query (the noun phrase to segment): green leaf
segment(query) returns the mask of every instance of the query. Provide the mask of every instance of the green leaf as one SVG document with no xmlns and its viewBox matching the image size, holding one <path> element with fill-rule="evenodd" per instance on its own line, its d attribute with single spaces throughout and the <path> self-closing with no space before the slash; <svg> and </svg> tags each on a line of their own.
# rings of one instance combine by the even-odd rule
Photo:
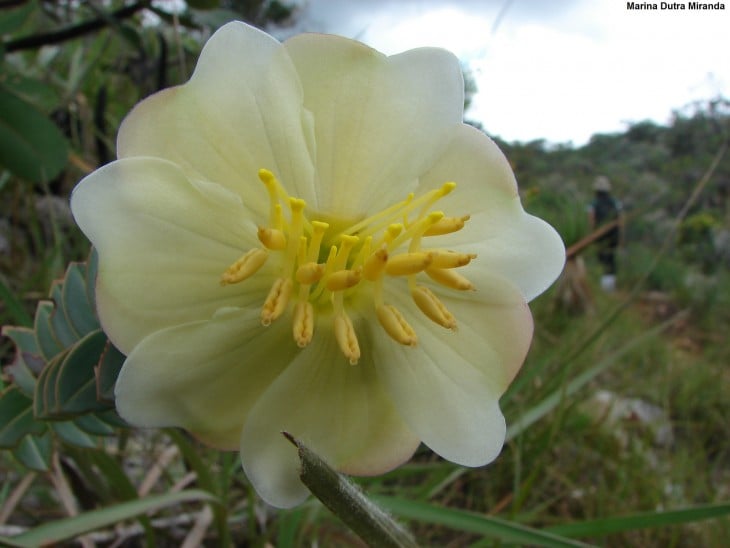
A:
<svg viewBox="0 0 730 548">
<path fill-rule="evenodd" d="M 297 447 L 301 465 L 300 477 L 302 481 L 317 498 L 370 546 L 387 547 L 416 547 L 417 545 L 408 531 L 395 522 L 390 516 L 372 502 L 344 476 L 332 469 L 316 454 L 290 435 L 284 432 L 285 437 Z"/>
<path fill-rule="evenodd" d="M 50 470 L 53 447 L 51 432 L 47 432 L 40 436 L 30 435 L 23 438 L 18 446 L 13 450 L 13 454 L 16 459 L 27 468 L 35 471 L 44 472 Z"/>
<path fill-rule="evenodd" d="M 102 400 L 114 403 L 114 387 L 120 371 L 125 360 L 125 356 L 109 342 L 108 342 L 96 369 L 97 397 Z"/>
<path fill-rule="evenodd" d="M 33 415 L 32 400 L 22 393 L 17 387 L 11 386 L 0 395 L 0 416 L 2 420 L 0 424 L 0 448 L 14 448 L 22 438 L 29 434 L 42 434 L 46 427 L 41 423 L 36 421 Z"/>
<path fill-rule="evenodd" d="M 0 164 L 17 176 L 33 182 L 50 182 L 67 164 L 68 146 L 65 138 L 56 125 L 38 110 L 3 87 L 0 87 Z"/>
<path fill-rule="evenodd" d="M 94 411 L 102 411 L 109 408 L 109 404 L 98 400 L 97 396 L 95 368 L 99 362 L 107 344 L 107 337 L 100 329 L 87 335 L 76 344 L 66 355 L 59 367 L 55 388 L 56 394 L 57 409 L 60 414 L 76 415 Z"/>
<path fill-rule="evenodd" d="M 95 310 L 90 301 L 86 282 L 87 270 L 86 264 L 82 263 L 71 263 L 68 267 L 63 282 L 63 303 L 64 309 L 72 325 L 79 334 L 84 335 L 99 328 L 99 323 L 95 314 Z"/>
<path fill-rule="evenodd" d="M 66 349 L 49 362 L 41 372 L 37 380 L 33 402 L 33 411 L 36 417 L 42 419 L 51 419 L 58 418 L 56 392 L 55 388 L 57 375 L 62 362 L 69 350 Z"/>
<path fill-rule="evenodd" d="M 72 421 L 57 422 L 53 421 L 48 423 L 56 435 L 65 442 L 75 446 L 93 449 L 98 448 L 99 444 L 97 440 L 81 429 Z"/>
<path fill-rule="evenodd" d="M 52 302 L 48 301 L 39 301 L 36 309 L 35 322 L 34 328 L 37 342 L 42 356 L 48 361 L 61 352 L 64 348 L 55 337 L 51 323 L 51 316 L 54 306 Z"/>
<path fill-rule="evenodd" d="M 28 397 L 32 398 L 34 393 L 36 380 L 34 370 L 39 372 L 45 363 L 38 353 L 37 344 L 33 330 L 23 327 L 5 326 L 2 330 L 2 334 L 12 340 L 15 344 L 15 352 L 14 359 L 11 365 L 7 366 L 5 370 L 12 378 L 13 383 Z"/>
<path fill-rule="evenodd" d="M 179 492 L 146 497 L 142 499 L 121 503 L 111 507 L 85 512 L 76 516 L 44 524 L 15 537 L 0 537 L 0 543 L 16 547 L 27 548 L 58 543 L 101 528 L 111 526 L 119 522 L 139 516 L 148 512 L 155 512 L 163 508 L 187 502 L 216 502 L 215 498 L 207 492 L 196 490 L 188 490 Z"/>
<path fill-rule="evenodd" d="M 619 516 L 579 522 L 549 527 L 549 531 L 566 536 L 597 537 L 609 534 L 648 528 L 664 527 L 677 525 L 683 523 L 691 523 L 703 520 L 724 517 L 730 515 L 730 502 L 720 502 L 722 503 L 711 504 L 669 511 L 640 513 L 626 516 Z"/>
<path fill-rule="evenodd" d="M 67 347 L 72 345 L 81 337 L 71 325 L 65 313 L 62 296 L 62 286 L 61 282 L 57 281 L 53 283 L 50 293 L 50 295 L 55 305 L 54 309 L 50 317 L 51 326 L 53 330 L 55 337 L 63 347 Z"/>
<path fill-rule="evenodd" d="M 110 436 L 116 433 L 116 429 L 107 422 L 102 420 L 96 414 L 85 414 L 74 419 L 74 424 L 88 434 L 96 436 Z"/>
<path fill-rule="evenodd" d="M 24 4 L 17 8 L 0 11 L 0 36 L 12 33 L 20 28 L 37 7 L 35 0 Z"/>
<path fill-rule="evenodd" d="M 466 511 L 433 505 L 427 503 L 388 497 L 373 497 L 383 507 L 401 518 L 405 518 L 427 523 L 442 525 L 455 530 L 479 534 L 505 542 L 534 546 L 558 548 L 577 547 L 585 547 L 590 545 L 566 538 L 561 537 L 556 534 L 542 531 L 495 517 Z"/>
</svg>

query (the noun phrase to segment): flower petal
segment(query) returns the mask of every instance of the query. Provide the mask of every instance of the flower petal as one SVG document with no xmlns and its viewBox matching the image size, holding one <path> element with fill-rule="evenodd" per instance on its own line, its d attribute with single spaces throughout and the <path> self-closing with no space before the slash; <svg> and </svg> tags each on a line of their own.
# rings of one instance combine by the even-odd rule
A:
<svg viewBox="0 0 730 548">
<path fill-rule="evenodd" d="M 173 327 L 154 333 L 143 340 L 128 356 L 117 380 L 115 389 L 116 405 L 121 416 L 136 426 L 149 427 L 179 426 L 184 428 L 207 444 L 224 449 L 238 449 L 244 423 L 250 409 L 259 396 L 280 373 L 299 351 L 289 334 L 291 328 L 284 322 L 277 322 L 266 328 L 262 327 L 257 310 L 223 309 L 212 319 Z"/>
<path fill-rule="evenodd" d="M 263 395 L 251 411 L 243 432 L 241 444 L 241 458 L 246 474 L 264 500 L 277 507 L 290 507 L 304 500 L 309 493 L 299 480 L 299 462 L 295 448 L 280 434 L 287 431 L 308 446 L 335 468 L 346 473 L 365 475 L 378 474 L 394 468 L 409 458 L 420 442 L 399 417 L 392 403 L 379 382 L 370 352 L 365 353 L 357 365 L 351 366 L 339 350 L 329 326 L 320 321 L 312 343 L 302 351 Z M 370 348 L 370 341 L 360 339 L 363 348 Z"/>
<path fill-rule="evenodd" d="M 375 360 L 377 371 L 402 417 L 426 445 L 444 458 L 466 466 L 480 466 L 496 458 L 504 443 L 505 423 L 497 402 L 522 364 L 532 337 L 532 318 L 519 289 L 496 275 L 473 280 L 477 291 L 464 292 L 444 291 L 432 285 L 434 291 L 458 321 L 458 330 L 450 331 L 430 321 L 418 311 L 406 292 L 387 291 L 386 300 L 400 309 L 417 332 L 418 344 L 415 349 L 394 344 L 383 335 L 374 344 Z"/>
<path fill-rule="evenodd" d="M 140 156 L 155 156 L 168 159 L 183 167 L 193 178 L 216 182 L 238 193 L 254 211 L 264 214 L 269 210 L 266 192 L 250 191 L 260 186 L 256 176 L 260 168 L 266 168 L 275 173 L 287 186 L 290 193 L 309 201 L 315 201 L 313 166 L 310 153 L 313 146 L 311 117 L 302 109 L 302 91 L 295 71 L 282 45 L 268 34 L 240 22 L 233 22 L 222 27 L 208 41 L 202 51 L 194 74 L 187 84 L 161 91 L 138 104 L 124 121 L 119 133 L 117 147 L 119 157 Z"/>
<path fill-rule="evenodd" d="M 306 34 L 293 37 L 284 43 L 298 71 L 304 90 L 304 105 L 315 117 L 320 205 L 322 213 L 336 212 L 341 217 L 355 217 L 367 211 L 377 211 L 404 197 L 411 190 L 419 174 L 427 168 L 448 142 L 452 129 L 461 123 L 463 111 L 463 80 L 458 60 L 450 53 L 440 49 L 423 48 L 388 57 L 358 42 L 335 36 Z"/>
<path fill-rule="evenodd" d="M 548 288 L 561 272 L 565 261 L 565 250 L 561 238 L 549 224 L 525 212 L 522 207 L 513 173 L 506 159 L 492 140 L 478 130 L 464 125 L 444 153 L 421 179 L 421 188 L 435 188 L 447 181 L 455 181 L 458 188 L 438 204 L 451 216 L 470 214 L 471 218 L 460 232 L 438 239 L 438 246 L 456 249 L 478 254 L 478 259 L 470 265 L 469 275 L 476 270 L 497 273 L 517 284 L 528 302 Z"/>
<path fill-rule="evenodd" d="M 100 263 L 97 284 L 97 301 L 99 316 L 106 332 L 123 353 L 127 353 L 145 336 L 164 327 L 209 318 L 221 306 L 244 306 L 263 301 L 267 291 L 265 276 L 255 277 L 245 283 L 222 287 L 219 282 L 222 272 L 249 248 L 259 245 L 255 238 L 256 228 L 246 219 L 251 217 L 238 196 L 215 184 L 189 181 L 178 167 L 164 160 L 139 157 L 114 162 L 99 169 L 84 179 L 74 190 L 70 204 L 77 223 L 98 250 Z"/>
</svg>

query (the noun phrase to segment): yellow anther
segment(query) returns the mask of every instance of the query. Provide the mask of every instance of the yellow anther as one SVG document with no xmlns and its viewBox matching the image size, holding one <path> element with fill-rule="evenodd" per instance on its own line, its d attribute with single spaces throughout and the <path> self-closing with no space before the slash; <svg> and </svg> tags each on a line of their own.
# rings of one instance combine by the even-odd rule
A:
<svg viewBox="0 0 730 548">
<path fill-rule="evenodd" d="M 431 290 L 423 286 L 414 286 L 411 291 L 411 295 L 414 301 L 419 308 L 429 319 L 442 326 L 449 329 L 456 329 L 456 321 L 454 317 L 437 297 L 433 293 Z"/>
<path fill-rule="evenodd" d="M 467 278 L 452 269 L 445 269 L 430 267 L 425 271 L 428 276 L 435 281 L 445 286 L 459 290 L 473 290 L 474 286 Z"/>
<path fill-rule="evenodd" d="M 430 268 L 448 269 L 455 268 L 467 265 L 472 259 L 476 258 L 476 254 L 459 253 L 459 252 L 439 250 L 433 252 L 433 260 Z"/>
<path fill-rule="evenodd" d="M 423 234 L 425 236 L 432 236 L 448 234 L 461 230 L 464 226 L 466 221 L 470 220 L 470 215 L 466 215 L 461 217 L 444 217 L 429 227 Z"/>
<path fill-rule="evenodd" d="M 399 310 L 391 305 L 382 305 L 377 307 L 376 311 L 379 322 L 389 336 L 401 344 L 413 347 L 417 342 L 417 338 L 416 333 L 403 317 Z"/>
<path fill-rule="evenodd" d="M 282 314 L 286 308 L 290 298 L 293 284 L 291 278 L 278 278 L 274 283 L 264 303 L 261 314 L 261 321 L 264 326 L 268 326 Z"/>
<path fill-rule="evenodd" d="M 293 330 L 293 336 L 299 348 L 305 348 L 311 341 L 313 336 L 314 324 L 314 312 L 312 304 L 307 301 L 298 301 L 294 307 Z"/>
<path fill-rule="evenodd" d="M 260 248 L 256 248 L 250 250 L 225 270 L 221 277 L 220 281 L 221 285 L 226 285 L 244 281 L 259 270 L 265 262 L 268 256 L 267 250 Z"/>
<path fill-rule="evenodd" d="M 382 248 L 377 250 L 367 258 L 363 266 L 363 277 L 370 281 L 374 281 L 380 277 L 386 266 L 388 259 L 388 254 L 387 249 Z"/>
<path fill-rule="evenodd" d="M 415 274 L 424 270 L 432 263 L 432 254 L 423 252 L 412 252 L 396 255 L 389 258 L 385 266 L 385 271 L 388 275 L 395 276 L 403 276 Z"/>
<path fill-rule="evenodd" d="M 362 277 L 362 268 L 356 268 L 358 269 L 350 270 L 346 269 L 337 271 L 331 274 L 327 277 L 326 284 L 327 289 L 331 291 L 341 291 L 353 287 L 359 283 Z"/>
<path fill-rule="evenodd" d="M 312 262 L 308 262 L 298 267 L 298 268 L 295 274 L 295 278 L 298 283 L 305 285 L 310 285 L 319 281 L 322 277 L 325 271 L 325 265 Z"/>
<path fill-rule="evenodd" d="M 287 240 L 283 231 L 273 228 L 259 227 L 257 232 L 258 238 L 265 247 L 271 250 L 281 250 L 286 248 Z"/>
<path fill-rule="evenodd" d="M 346 313 L 342 312 L 335 315 L 334 320 L 334 329 L 335 337 L 342 352 L 349 361 L 351 365 L 356 365 L 361 355 L 359 345 L 355 331 L 351 321 Z"/>
</svg>

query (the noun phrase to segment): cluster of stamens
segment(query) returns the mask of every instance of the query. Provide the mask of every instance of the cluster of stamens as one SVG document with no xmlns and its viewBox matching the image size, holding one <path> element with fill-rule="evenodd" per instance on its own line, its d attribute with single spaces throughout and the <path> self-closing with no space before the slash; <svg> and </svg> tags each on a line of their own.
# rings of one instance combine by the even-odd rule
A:
<svg viewBox="0 0 730 548">
<path fill-rule="evenodd" d="M 257 272 L 274 252 L 280 257 L 278 275 L 262 306 L 261 321 L 266 327 L 279 318 L 293 302 L 293 337 L 299 347 L 304 348 L 311 342 L 314 332 L 316 311 L 331 309 L 335 337 L 341 350 L 350 363 L 356 364 L 360 357 L 359 343 L 345 305 L 354 292 L 365 284 L 371 284 L 375 311 L 380 324 L 387 334 L 401 345 L 416 346 L 418 336 L 399 310 L 383 300 L 383 283 L 386 278 L 405 278 L 411 296 L 418 309 L 431 320 L 447 329 L 456 329 L 456 319 L 432 291 L 417 283 L 416 274 L 423 273 L 441 285 L 457 290 L 472 290 L 475 286 L 455 269 L 469 263 L 476 255 L 438 249 L 421 248 L 422 238 L 452 233 L 462 229 L 469 216 L 447 217 L 440 211 L 430 211 L 432 205 L 455 189 L 456 183 L 450 182 L 417 198 L 412 193 L 404 200 L 366 219 L 355 222 L 333 235 L 327 234 L 331 224 L 317 220 L 309 221 L 304 213 L 305 201 L 288 195 L 271 171 L 261 169 L 258 176 L 268 191 L 270 204 L 269 225 L 258 229 L 258 238 L 262 246 L 248 251 L 222 273 L 221 285 L 242 282 Z M 407 251 L 397 252 L 407 245 Z"/>
</svg>

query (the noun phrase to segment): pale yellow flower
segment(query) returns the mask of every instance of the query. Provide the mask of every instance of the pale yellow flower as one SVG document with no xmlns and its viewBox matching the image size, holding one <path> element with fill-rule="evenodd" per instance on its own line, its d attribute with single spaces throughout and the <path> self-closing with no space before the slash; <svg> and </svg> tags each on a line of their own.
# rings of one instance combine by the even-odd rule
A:
<svg viewBox="0 0 730 548">
<path fill-rule="evenodd" d="M 142 100 L 123 122 L 118 139 L 118 159 L 82 180 L 72 196 L 73 215 L 99 252 L 98 313 L 107 335 L 128 356 L 116 385 L 116 408 L 129 423 L 145 427 L 180 426 L 214 447 L 240 450 L 244 470 L 261 496 L 276 506 L 292 506 L 308 494 L 297 478 L 298 456 L 280 432 L 291 432 L 342 472 L 377 475 L 408 460 L 421 441 L 445 458 L 470 467 L 493 461 L 503 445 L 506 427 L 497 402 L 523 362 L 533 331 L 527 302 L 550 285 L 562 268 L 565 249 L 552 227 L 522 211 L 511 168 L 490 138 L 462 123 L 463 83 L 458 59 L 439 49 L 419 49 L 387 57 L 357 42 L 334 36 L 303 34 L 281 44 L 260 30 L 232 22 L 210 37 L 190 82 Z"/>
</svg>

